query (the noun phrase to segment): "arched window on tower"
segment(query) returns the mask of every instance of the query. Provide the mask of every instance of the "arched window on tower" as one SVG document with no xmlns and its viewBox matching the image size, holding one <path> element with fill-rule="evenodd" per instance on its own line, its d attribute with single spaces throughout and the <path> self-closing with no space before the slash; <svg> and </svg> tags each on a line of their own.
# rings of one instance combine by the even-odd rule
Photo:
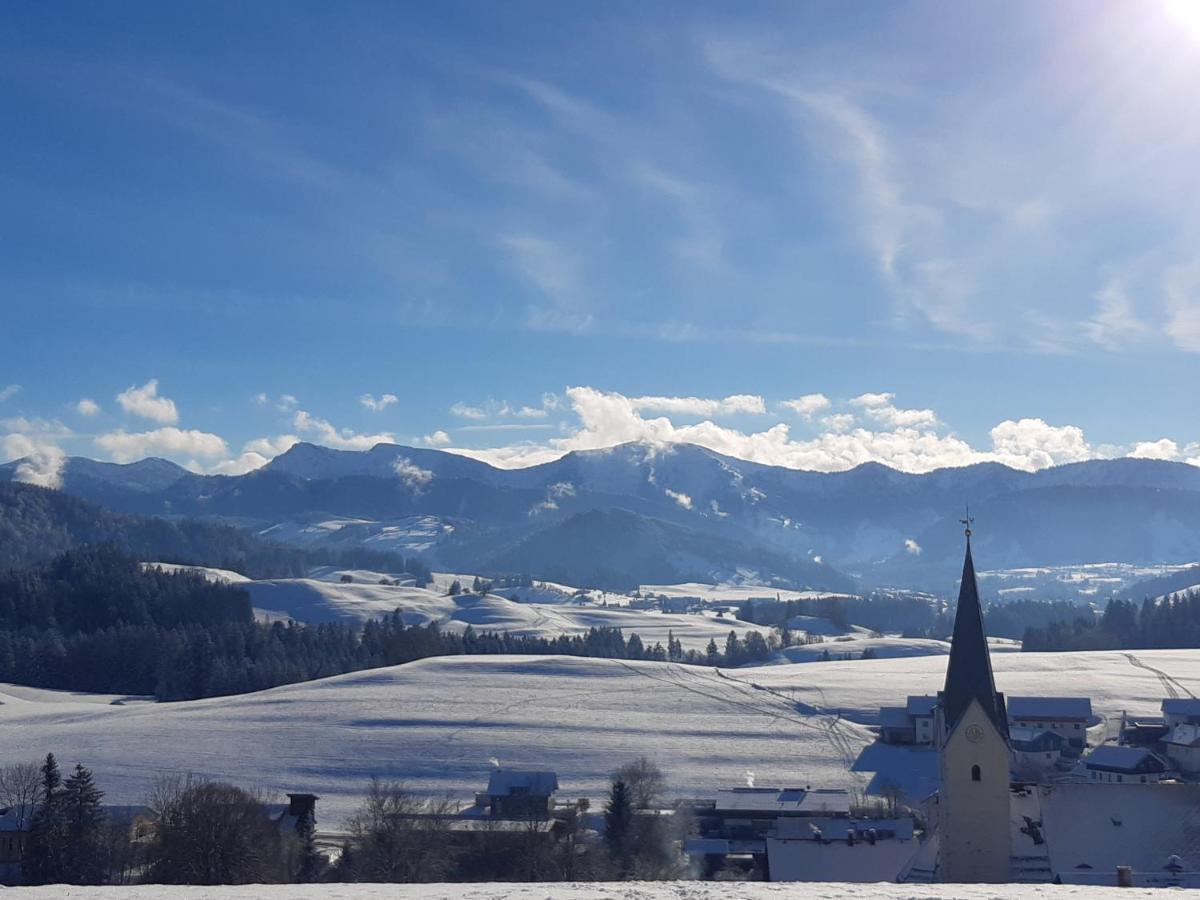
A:
<svg viewBox="0 0 1200 900">
<path fill-rule="evenodd" d="M 973 782 L 981 782 L 981 769 L 979 765 L 973 765 L 971 771 L 971 778 Z"/>
</svg>

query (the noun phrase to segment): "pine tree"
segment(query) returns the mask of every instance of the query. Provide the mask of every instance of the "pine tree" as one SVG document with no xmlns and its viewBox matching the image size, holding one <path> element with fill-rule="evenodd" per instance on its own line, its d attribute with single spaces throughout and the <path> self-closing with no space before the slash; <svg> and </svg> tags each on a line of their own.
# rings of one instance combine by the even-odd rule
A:
<svg viewBox="0 0 1200 900">
<path fill-rule="evenodd" d="M 63 851 L 65 840 L 62 779 L 55 756 L 49 753 L 42 767 L 42 788 L 41 801 L 33 815 L 22 861 L 22 877 L 29 884 L 47 884 L 60 883 L 64 872 Z"/>
<path fill-rule="evenodd" d="M 627 785 L 623 780 L 617 779 L 612 784 L 609 799 L 605 809 L 605 842 L 611 858 L 622 876 L 627 875 L 633 858 L 631 843 L 634 809 Z"/>
<path fill-rule="evenodd" d="M 104 832 L 104 815 L 101 805 L 103 794 L 96 786 L 91 772 L 82 765 L 77 765 L 74 772 L 65 782 L 62 793 L 62 807 L 65 843 L 63 855 L 63 881 L 74 884 L 100 884 L 103 880 L 106 868 Z"/>
<path fill-rule="evenodd" d="M 714 638 L 711 637 L 706 649 L 706 663 L 711 666 L 716 666 L 720 664 L 720 653 Z"/>
</svg>

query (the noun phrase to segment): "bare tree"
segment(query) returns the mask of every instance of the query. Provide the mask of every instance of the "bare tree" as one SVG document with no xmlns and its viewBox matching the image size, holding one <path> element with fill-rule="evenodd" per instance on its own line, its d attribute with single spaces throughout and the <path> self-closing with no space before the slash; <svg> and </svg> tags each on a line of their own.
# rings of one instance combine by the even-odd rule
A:
<svg viewBox="0 0 1200 900">
<path fill-rule="evenodd" d="M 434 801 L 418 798 L 399 783 L 386 783 L 372 778 L 365 797 L 356 814 L 350 821 L 354 863 L 353 880 L 374 882 L 431 882 L 440 880 L 453 870 L 454 861 L 447 837 L 447 827 L 452 808 L 449 801 Z"/>
<path fill-rule="evenodd" d="M 613 773 L 612 780 L 624 782 L 629 793 L 634 809 L 656 809 L 661 802 L 665 787 L 665 775 L 657 764 L 643 756 L 620 767 Z"/>
<path fill-rule="evenodd" d="M 11 810 L 18 830 L 26 830 L 40 800 L 42 791 L 40 765 L 35 762 L 9 764 L 0 768 L 0 807 L 6 807 Z"/>
<path fill-rule="evenodd" d="M 262 795 L 227 784 L 190 779 L 168 778 L 158 783 L 148 803 L 155 814 L 153 839 L 148 854 L 151 880 L 160 883 L 191 884 L 233 884 L 284 882 L 288 874 L 283 835 L 268 814 Z"/>
</svg>

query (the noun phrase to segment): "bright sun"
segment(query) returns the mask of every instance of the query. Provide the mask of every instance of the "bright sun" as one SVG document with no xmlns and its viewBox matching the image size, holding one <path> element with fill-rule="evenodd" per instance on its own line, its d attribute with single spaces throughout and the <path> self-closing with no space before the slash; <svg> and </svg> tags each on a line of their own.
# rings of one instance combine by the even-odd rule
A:
<svg viewBox="0 0 1200 900">
<path fill-rule="evenodd" d="M 1200 0 L 1163 0 L 1164 6 L 1174 20 L 1189 31 L 1193 37 L 1200 39 Z"/>
</svg>

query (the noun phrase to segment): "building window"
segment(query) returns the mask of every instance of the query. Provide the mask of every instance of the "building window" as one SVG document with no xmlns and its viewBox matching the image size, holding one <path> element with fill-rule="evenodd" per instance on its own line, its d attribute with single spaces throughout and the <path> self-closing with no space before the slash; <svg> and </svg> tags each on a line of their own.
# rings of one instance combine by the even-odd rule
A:
<svg viewBox="0 0 1200 900">
<path fill-rule="evenodd" d="M 971 771 L 971 775 L 972 781 L 977 782 L 981 782 L 981 769 L 979 765 L 973 765 Z"/>
</svg>

